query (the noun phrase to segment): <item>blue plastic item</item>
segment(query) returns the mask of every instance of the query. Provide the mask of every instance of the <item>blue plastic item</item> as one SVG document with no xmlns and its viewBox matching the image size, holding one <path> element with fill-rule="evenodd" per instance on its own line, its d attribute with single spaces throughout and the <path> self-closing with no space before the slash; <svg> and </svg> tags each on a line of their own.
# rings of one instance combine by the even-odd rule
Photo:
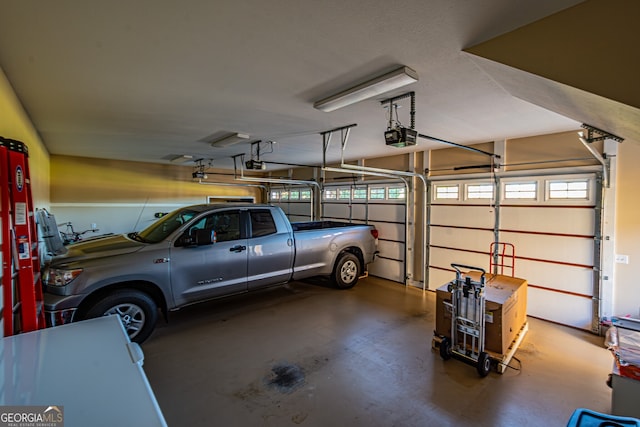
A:
<svg viewBox="0 0 640 427">
<path fill-rule="evenodd" d="M 575 410 L 566 427 L 640 427 L 640 420 L 635 418 L 610 415 L 596 412 L 588 409 L 581 408 Z"/>
</svg>

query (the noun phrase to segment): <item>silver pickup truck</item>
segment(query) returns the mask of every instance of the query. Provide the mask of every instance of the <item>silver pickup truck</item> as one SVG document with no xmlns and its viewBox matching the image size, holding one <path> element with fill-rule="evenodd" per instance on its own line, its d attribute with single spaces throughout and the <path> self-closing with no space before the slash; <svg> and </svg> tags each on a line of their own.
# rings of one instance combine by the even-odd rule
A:
<svg viewBox="0 0 640 427">
<path fill-rule="evenodd" d="M 56 325 L 109 314 L 118 314 L 132 341 L 142 343 L 153 331 L 160 309 L 166 317 L 168 312 L 197 302 L 241 293 L 319 275 L 329 276 L 338 288 L 349 288 L 355 285 L 377 253 L 377 232 L 373 226 L 326 221 L 291 223 L 280 208 L 264 205 L 196 205 L 179 209 L 163 217 L 143 231 L 91 240 L 70 245 L 66 254 L 54 257 L 41 273 L 45 291 L 44 304 L 48 325 Z"/>
</svg>

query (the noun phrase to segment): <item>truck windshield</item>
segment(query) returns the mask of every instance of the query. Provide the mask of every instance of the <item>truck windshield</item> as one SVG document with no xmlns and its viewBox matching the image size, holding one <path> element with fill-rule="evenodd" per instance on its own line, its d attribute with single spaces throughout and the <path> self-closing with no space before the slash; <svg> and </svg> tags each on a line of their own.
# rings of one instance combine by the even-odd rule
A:
<svg viewBox="0 0 640 427">
<path fill-rule="evenodd" d="M 177 229 L 191 220 L 199 212 L 189 210 L 180 209 L 170 213 L 140 232 L 130 234 L 129 237 L 147 243 L 157 243 L 164 240 Z"/>
</svg>

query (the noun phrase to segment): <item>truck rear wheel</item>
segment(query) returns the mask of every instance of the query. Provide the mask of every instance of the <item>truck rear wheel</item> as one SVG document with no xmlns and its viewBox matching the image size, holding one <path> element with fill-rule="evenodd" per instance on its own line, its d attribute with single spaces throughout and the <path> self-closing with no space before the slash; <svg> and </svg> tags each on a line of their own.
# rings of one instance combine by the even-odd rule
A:
<svg viewBox="0 0 640 427">
<path fill-rule="evenodd" d="M 343 289 L 347 289 L 351 288 L 356 284 L 361 273 L 361 268 L 359 258 L 350 253 L 343 253 L 337 260 L 332 277 L 333 281 L 338 288 Z"/>
<path fill-rule="evenodd" d="M 131 341 L 141 343 L 147 339 L 153 331 L 157 320 L 158 314 L 157 306 L 154 300 L 147 294 L 137 290 L 129 289 L 113 291 L 88 310 L 85 318 L 92 318 L 114 314 L 118 315 Z"/>
</svg>

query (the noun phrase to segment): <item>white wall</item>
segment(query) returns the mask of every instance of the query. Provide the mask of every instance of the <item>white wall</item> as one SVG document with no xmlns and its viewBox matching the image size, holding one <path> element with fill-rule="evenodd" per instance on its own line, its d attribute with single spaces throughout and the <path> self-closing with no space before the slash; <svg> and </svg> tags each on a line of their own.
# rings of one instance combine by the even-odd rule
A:
<svg viewBox="0 0 640 427">
<path fill-rule="evenodd" d="M 618 173 L 616 219 L 615 250 L 617 254 L 628 255 L 629 259 L 629 264 L 616 264 L 615 271 L 614 296 L 614 314 L 619 316 L 630 315 L 640 319 L 640 166 L 640 144 L 633 141 L 625 141 L 619 146 L 618 157 Z"/>
</svg>

